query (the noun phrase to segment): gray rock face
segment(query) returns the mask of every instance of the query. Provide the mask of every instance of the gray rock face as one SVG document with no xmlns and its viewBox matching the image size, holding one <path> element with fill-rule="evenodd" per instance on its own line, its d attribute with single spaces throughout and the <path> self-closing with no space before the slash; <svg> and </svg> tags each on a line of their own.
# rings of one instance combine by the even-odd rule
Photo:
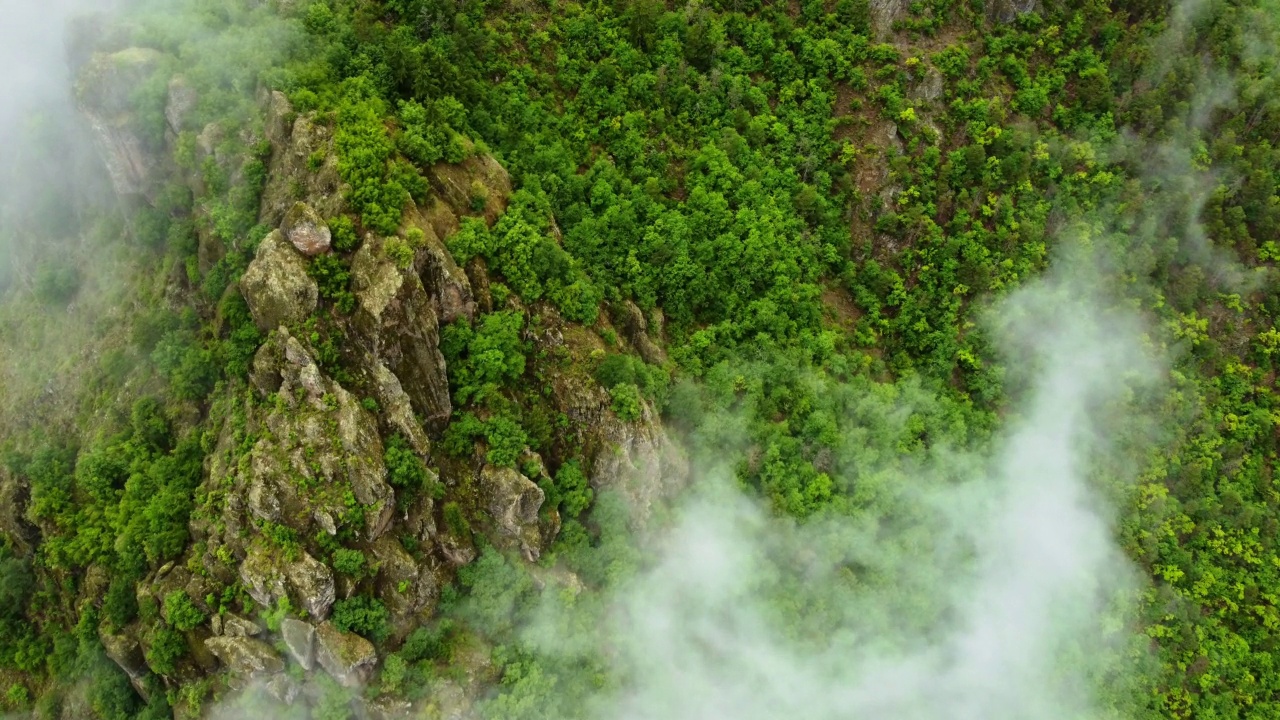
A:
<svg viewBox="0 0 1280 720">
<path fill-rule="evenodd" d="M 308 274 L 306 261 L 284 237 L 283 233 L 275 231 L 264 238 L 240 282 L 240 286 L 256 325 L 265 332 L 283 325 L 302 323 L 318 306 L 319 295 L 317 284 Z"/>
<path fill-rule="evenodd" d="M 519 540 L 527 559 L 535 561 L 539 553 L 540 540 L 538 526 L 538 512 L 545 498 L 542 489 L 516 470 L 485 465 L 479 473 L 479 485 L 485 507 L 493 518 L 498 529 L 501 533 Z"/>
<path fill-rule="evenodd" d="M 986 0 L 985 8 L 988 21 L 1002 23 L 1012 23 L 1018 16 L 1039 10 L 1039 0 Z"/>
<path fill-rule="evenodd" d="M 909 4 L 906 0 L 870 0 L 871 23 L 873 30 L 877 36 L 883 38 L 892 33 L 892 27 L 895 22 L 902 18 Z"/>
<path fill-rule="evenodd" d="M 145 123 L 137 116 L 133 102 L 133 93 L 162 68 L 165 56 L 157 50 L 135 47 L 108 54 L 96 54 L 81 68 L 76 87 L 76 94 L 80 110 L 89 122 L 116 192 L 122 196 L 147 195 L 153 192 L 157 181 L 158 157 L 164 138 L 150 136 Z"/>
<path fill-rule="evenodd" d="M 930 67 L 925 73 L 911 88 L 908 92 L 908 97 L 913 100 L 924 102 L 934 102 L 941 98 L 943 90 L 943 78 L 940 72 L 935 68 Z"/>
<path fill-rule="evenodd" d="M 333 574 L 328 567 L 308 554 L 303 552 L 297 561 L 289 564 L 285 568 L 285 572 L 291 586 L 297 594 L 302 608 L 307 611 L 309 616 L 318 620 L 326 618 L 336 598 Z"/>
<path fill-rule="evenodd" d="M 198 95 L 194 88 L 182 77 L 174 77 L 170 82 L 168 88 L 168 96 L 165 109 L 165 115 L 170 131 L 176 134 L 182 132 L 189 116 L 196 107 L 198 100 Z"/>
<path fill-rule="evenodd" d="M 243 679 L 263 678 L 282 671 L 285 665 L 272 647 L 263 641 L 248 637 L 217 636 L 205 639 L 205 647 L 236 675 Z"/>
<path fill-rule="evenodd" d="M 291 657 L 302 667 L 310 672 L 315 666 L 314 648 L 315 644 L 315 629 L 311 624 L 292 618 L 286 618 L 281 623 L 281 635 Z"/>
<path fill-rule="evenodd" d="M 444 359 L 439 350 L 439 330 L 437 314 L 418 276 L 411 270 L 401 270 L 383 251 L 384 241 L 371 235 L 356 254 L 352 264 L 352 288 L 360 304 L 352 324 L 357 331 L 359 344 L 368 356 L 381 363 L 396 376 L 416 412 L 429 424 L 443 424 L 452 412 Z"/>
<path fill-rule="evenodd" d="M 300 252 L 307 256 L 315 256 L 328 251 L 331 244 L 331 235 L 329 227 L 315 210 L 305 203 L 297 202 L 286 214 L 283 221 L 282 230 L 291 244 Z"/>
<path fill-rule="evenodd" d="M 262 634 L 262 628 L 257 624 L 251 621 L 233 613 L 227 613 L 221 618 L 222 630 L 221 634 L 231 637 L 254 637 Z"/>
<path fill-rule="evenodd" d="M 358 687 L 367 681 L 377 663 L 377 654 L 372 644 L 364 638 L 357 635 L 340 631 L 330 622 L 325 622 L 316 628 L 316 660 L 325 671 L 342 685 L 346 687 Z"/>
</svg>

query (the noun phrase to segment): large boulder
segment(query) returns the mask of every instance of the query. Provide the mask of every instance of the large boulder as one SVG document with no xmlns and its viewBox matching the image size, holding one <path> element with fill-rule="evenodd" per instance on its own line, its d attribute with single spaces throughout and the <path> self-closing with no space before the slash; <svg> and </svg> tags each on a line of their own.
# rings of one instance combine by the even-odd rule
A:
<svg viewBox="0 0 1280 720">
<path fill-rule="evenodd" d="M 256 325 L 265 332 L 284 325 L 300 324 L 317 308 L 319 298 L 318 287 L 307 271 L 307 261 L 277 229 L 263 239 L 256 252 L 255 257 L 240 280 L 240 287 Z"/>
<path fill-rule="evenodd" d="M 242 679 L 254 679 L 265 678 L 284 670 L 284 663 L 271 646 L 263 641 L 250 637 L 215 636 L 205 640 L 205 647 L 223 663 L 235 675 Z"/>
<path fill-rule="evenodd" d="M 282 230 L 291 244 L 303 255 L 314 256 L 328 251 L 331 244 L 331 233 L 328 226 L 315 210 L 304 202 L 297 202 L 285 215 L 282 226 Z"/>
<path fill-rule="evenodd" d="M 291 657 L 306 671 L 311 671 L 315 665 L 315 628 L 311 624 L 292 618 L 287 618 L 281 621 L 281 637 Z"/>
<path fill-rule="evenodd" d="M 135 100 L 137 91 L 164 67 L 166 56 L 155 49 L 134 47 L 111 53 L 96 53 L 80 70 L 75 89 L 78 105 L 92 131 L 116 192 L 121 196 L 153 196 L 158 185 L 160 160 L 163 149 L 163 126 L 158 133 L 150 119 L 139 112 Z"/>
<path fill-rule="evenodd" d="M 545 498 L 544 491 L 528 478 L 514 469 L 484 465 L 479 474 L 479 487 L 483 503 L 500 533 L 518 540 L 522 551 L 530 562 L 537 559 L 541 542 L 538 513 Z"/>
<path fill-rule="evenodd" d="M 316 628 L 316 644 L 315 648 L 316 660 L 325 671 L 342 685 L 346 687 L 358 687 L 368 681 L 378 659 L 374 646 L 366 639 L 358 635 L 341 631 L 330 622 L 324 622 Z"/>
</svg>

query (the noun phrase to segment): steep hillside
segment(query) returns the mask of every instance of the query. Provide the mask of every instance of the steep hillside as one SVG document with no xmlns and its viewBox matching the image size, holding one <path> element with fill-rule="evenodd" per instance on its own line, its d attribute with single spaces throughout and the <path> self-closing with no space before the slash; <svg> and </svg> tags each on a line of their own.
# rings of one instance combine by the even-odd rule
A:
<svg viewBox="0 0 1280 720">
<path fill-rule="evenodd" d="M 29 150 L 68 168 L 81 132 L 99 160 L 82 177 L 1 184 L 0 396 L 0 704 L 20 717 L 838 718 L 1268 718 L 1280 713 L 1280 495 L 1273 486 L 1280 210 L 1280 108 L 1274 86 L 1279 9 L 1269 0 L 906 3 L 899 0 L 501 3 L 478 0 L 168 0 L 76 17 L 65 32 L 77 118 Z"/>
</svg>

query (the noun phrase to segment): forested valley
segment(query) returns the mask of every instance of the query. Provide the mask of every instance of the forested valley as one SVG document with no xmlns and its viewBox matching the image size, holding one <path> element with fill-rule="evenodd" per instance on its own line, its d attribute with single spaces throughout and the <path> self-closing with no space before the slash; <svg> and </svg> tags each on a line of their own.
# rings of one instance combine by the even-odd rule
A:
<svg viewBox="0 0 1280 720">
<path fill-rule="evenodd" d="M 434 718 L 1066 720 L 1280 718 L 1280 487 L 1276 486 L 1280 344 L 1280 2 L 1256 0 L 127 0 L 107 3 L 19 1 L 5 12 L 0 151 L 0 713 L 12 718 Z"/>
</svg>

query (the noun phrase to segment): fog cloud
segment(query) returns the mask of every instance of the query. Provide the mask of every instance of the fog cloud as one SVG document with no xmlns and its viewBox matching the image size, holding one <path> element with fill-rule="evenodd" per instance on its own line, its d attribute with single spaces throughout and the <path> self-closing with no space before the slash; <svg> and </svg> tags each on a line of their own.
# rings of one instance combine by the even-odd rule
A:
<svg viewBox="0 0 1280 720">
<path fill-rule="evenodd" d="M 1031 389 L 994 453 L 938 448 L 924 465 L 859 468 L 859 474 L 890 481 L 901 524 L 880 517 L 832 517 L 801 525 L 776 518 L 738 491 L 727 468 L 712 464 L 659 542 L 652 566 L 615 593 L 607 644 L 622 678 L 620 690 L 599 701 L 594 717 L 625 720 L 719 718 L 816 720 L 858 718 L 1033 720 L 1118 717 L 1115 669 L 1131 675 L 1134 664 L 1123 622 L 1126 601 L 1138 581 L 1112 537 L 1110 513 L 1091 483 L 1091 474 L 1114 454 L 1107 439 L 1125 430 L 1127 418 L 1112 399 L 1156 381 L 1158 364 L 1142 346 L 1140 325 L 1134 317 L 1103 308 L 1086 281 L 1060 277 L 1031 285 L 995 308 L 1010 367 L 1036 368 Z"/>
</svg>

